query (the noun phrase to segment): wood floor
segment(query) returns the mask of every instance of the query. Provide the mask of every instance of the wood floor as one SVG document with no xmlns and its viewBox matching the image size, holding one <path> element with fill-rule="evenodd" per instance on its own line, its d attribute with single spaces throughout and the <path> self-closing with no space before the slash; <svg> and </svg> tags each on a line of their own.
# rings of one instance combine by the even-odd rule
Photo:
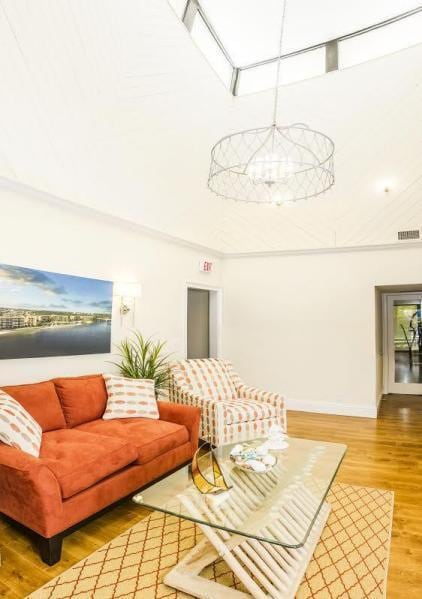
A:
<svg viewBox="0 0 422 599">
<path fill-rule="evenodd" d="M 381 405 L 379 420 L 292 412 L 288 413 L 289 435 L 345 443 L 349 450 L 336 478 L 340 482 L 395 490 L 395 509 L 391 555 L 388 583 L 388 599 L 422 598 L 422 396 L 387 396 Z M 28 538 L 0 519 L 0 548 L 2 559 L 0 571 L 0 596 L 12 599 L 22 598 L 137 522 L 147 514 L 128 500 L 105 515 L 88 524 L 84 528 L 65 539 L 62 562 L 50 569 L 40 561 Z"/>
</svg>

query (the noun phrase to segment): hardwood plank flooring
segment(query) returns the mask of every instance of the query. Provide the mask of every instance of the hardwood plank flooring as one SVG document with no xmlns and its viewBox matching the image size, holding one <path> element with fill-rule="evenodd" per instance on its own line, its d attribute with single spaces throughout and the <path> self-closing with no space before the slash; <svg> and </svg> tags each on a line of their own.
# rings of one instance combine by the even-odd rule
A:
<svg viewBox="0 0 422 599">
<path fill-rule="evenodd" d="M 346 443 L 348 451 L 336 479 L 339 482 L 390 489 L 395 491 L 395 505 L 392 544 L 388 583 L 388 599 L 410 599 L 422 597 L 422 396 L 389 395 L 382 401 L 379 419 L 355 418 L 296 412 L 288 412 L 289 434 L 293 436 Z M 41 562 L 29 538 L 0 518 L 0 549 L 2 560 L 0 571 L 0 598 L 21 599 L 34 590 L 142 519 L 149 513 L 128 500 L 106 514 L 91 522 L 64 540 L 62 562 L 50 568 Z"/>
</svg>

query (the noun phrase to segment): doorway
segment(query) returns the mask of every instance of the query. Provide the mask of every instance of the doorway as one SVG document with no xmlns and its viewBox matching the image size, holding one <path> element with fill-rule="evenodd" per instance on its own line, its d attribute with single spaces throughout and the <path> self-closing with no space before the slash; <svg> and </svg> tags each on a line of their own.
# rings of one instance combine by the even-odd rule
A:
<svg viewBox="0 0 422 599">
<path fill-rule="evenodd" d="M 189 359 L 194 359 L 219 358 L 221 350 L 221 290 L 216 288 L 206 287 L 201 287 L 189 284 L 187 287 L 186 304 L 186 357 Z"/>
<path fill-rule="evenodd" d="M 422 293 L 402 293 L 384 296 L 384 325 L 387 331 L 384 355 L 386 356 L 385 385 L 387 393 L 412 394 L 422 395 Z"/>
</svg>

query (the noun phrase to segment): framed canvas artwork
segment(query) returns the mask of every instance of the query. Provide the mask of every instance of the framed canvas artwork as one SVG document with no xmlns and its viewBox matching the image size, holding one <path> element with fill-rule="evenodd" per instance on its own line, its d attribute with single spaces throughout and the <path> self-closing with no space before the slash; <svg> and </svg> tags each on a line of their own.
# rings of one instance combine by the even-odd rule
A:
<svg viewBox="0 0 422 599">
<path fill-rule="evenodd" d="M 109 353 L 111 348 L 111 325 L 113 282 L 75 276 L 3 264 L 0 264 L 0 359 L 11 359 Z"/>
</svg>

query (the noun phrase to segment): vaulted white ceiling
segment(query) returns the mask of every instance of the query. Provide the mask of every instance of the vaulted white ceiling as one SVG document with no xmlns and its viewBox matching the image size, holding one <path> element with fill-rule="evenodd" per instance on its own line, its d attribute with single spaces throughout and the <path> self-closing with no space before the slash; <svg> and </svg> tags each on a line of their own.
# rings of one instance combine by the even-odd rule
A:
<svg viewBox="0 0 422 599">
<path fill-rule="evenodd" d="M 227 253 L 389 243 L 397 241 L 397 229 L 422 228 L 422 44 L 362 65 L 281 88 L 280 109 L 282 123 L 303 122 L 330 135 L 336 143 L 336 185 L 326 196 L 295 205 L 290 209 L 225 202 L 206 189 L 210 148 L 221 136 L 237 130 L 267 124 L 271 116 L 271 91 L 233 99 L 197 48 L 166 0 L 0 0 L 0 175 L 88 207 Z"/>
</svg>

